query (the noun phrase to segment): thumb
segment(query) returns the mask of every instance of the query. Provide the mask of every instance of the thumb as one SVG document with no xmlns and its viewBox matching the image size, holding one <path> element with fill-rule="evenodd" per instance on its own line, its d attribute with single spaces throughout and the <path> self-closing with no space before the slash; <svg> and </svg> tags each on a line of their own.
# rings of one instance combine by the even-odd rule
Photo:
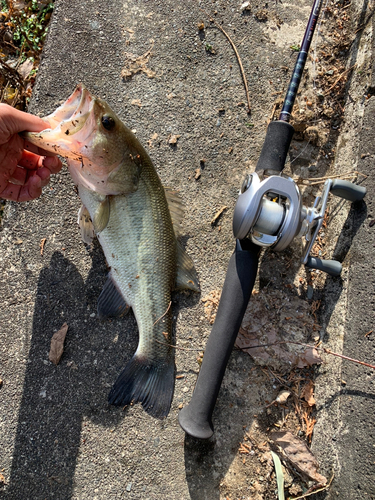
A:
<svg viewBox="0 0 375 500">
<path fill-rule="evenodd" d="M 16 109 L 6 104 L 0 104 L 0 144 L 8 141 L 10 136 L 23 131 L 39 132 L 49 127 L 49 124 L 36 116 Z"/>
</svg>

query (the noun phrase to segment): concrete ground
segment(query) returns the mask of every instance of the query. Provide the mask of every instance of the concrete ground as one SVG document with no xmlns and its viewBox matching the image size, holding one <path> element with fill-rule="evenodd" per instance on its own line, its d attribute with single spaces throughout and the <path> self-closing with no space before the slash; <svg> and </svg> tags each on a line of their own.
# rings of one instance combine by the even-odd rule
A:
<svg viewBox="0 0 375 500">
<path fill-rule="evenodd" d="M 198 351 L 176 350 L 177 377 L 175 394 L 169 417 L 163 421 L 151 419 L 138 405 L 124 410 L 107 405 L 107 395 L 121 368 L 137 347 L 137 328 L 134 316 L 102 323 L 95 318 L 96 302 L 106 277 L 105 261 L 98 246 L 89 253 L 81 242 L 75 219 L 80 203 L 66 169 L 54 178 L 39 200 L 25 204 L 7 204 L 0 233 L 0 257 L 2 298 L 0 340 L 0 472 L 4 477 L 0 497 L 7 500 L 80 499 L 274 499 L 276 482 L 259 447 L 252 457 L 239 456 L 238 447 L 248 430 L 261 437 L 267 432 L 265 421 L 256 417 L 264 413 L 272 426 L 279 416 L 264 408 L 276 397 L 279 388 L 254 363 L 250 357 L 238 351 L 232 355 L 214 415 L 215 437 L 205 444 L 186 438 L 178 423 L 178 410 L 189 402 L 199 369 L 197 355 L 203 350 L 211 329 L 201 299 L 212 291 L 221 289 L 234 244 L 231 227 L 233 209 L 244 172 L 254 169 L 275 100 L 284 93 L 291 73 L 280 68 L 294 66 L 290 46 L 301 41 L 311 2 L 259 4 L 251 1 L 252 11 L 241 13 L 239 0 L 200 2 L 86 0 L 79 2 L 57 1 L 30 111 L 43 115 L 52 112 L 80 81 L 111 105 L 149 151 L 164 184 L 180 190 L 185 203 L 184 244 L 195 262 L 201 282 L 201 295 L 172 295 L 177 346 Z M 342 278 L 326 278 L 320 288 L 313 288 L 313 299 L 319 298 L 323 345 L 348 356 L 374 363 L 373 300 L 375 278 L 373 260 L 373 183 L 375 82 L 372 70 L 373 52 L 372 22 L 368 2 L 356 0 L 349 7 L 352 41 L 346 66 L 357 64 L 348 81 L 344 118 L 337 133 L 330 128 L 332 163 L 322 157 L 319 149 L 304 141 L 291 145 L 301 153 L 289 169 L 294 176 L 314 171 L 323 176 L 358 171 L 367 176 L 362 183 L 369 190 L 364 203 L 354 206 L 333 202 L 331 209 L 333 223 L 329 226 L 327 250 L 344 264 Z M 334 472 L 332 487 L 317 498 L 374 499 L 375 446 L 373 436 L 374 371 L 328 355 L 316 374 L 316 419 L 312 448 L 327 478 Z M 282 291 L 306 272 L 298 266 L 298 245 L 284 255 L 263 261 L 258 287 L 274 286 Z M 200 22 L 210 25 L 201 7 L 211 12 L 237 44 L 247 76 L 252 107 L 251 117 L 246 112 L 244 87 L 233 50 L 221 32 L 215 28 L 197 29 Z M 58 367 L 48 361 L 50 338 L 65 322 L 69 325 L 64 354 Z M 120 75 L 132 58 L 152 50 L 152 56 L 144 61 L 146 70 L 126 80 Z M 211 218 L 223 206 L 228 207 L 218 226 L 211 227 Z M 301 289 L 300 300 L 311 301 L 311 290 Z M 308 92 L 314 76 L 312 68 L 303 92 Z M 177 144 L 169 144 L 170 135 L 178 135 Z M 330 2 L 329 9 L 341 8 L 340 2 Z M 45 238 L 43 256 L 39 244 Z"/>
</svg>

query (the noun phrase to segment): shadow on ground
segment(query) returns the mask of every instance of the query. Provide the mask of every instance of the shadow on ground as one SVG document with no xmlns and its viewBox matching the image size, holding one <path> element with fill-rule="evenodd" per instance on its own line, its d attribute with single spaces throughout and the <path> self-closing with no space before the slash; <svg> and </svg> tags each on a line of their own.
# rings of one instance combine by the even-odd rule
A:
<svg viewBox="0 0 375 500">
<path fill-rule="evenodd" d="M 9 487 L 5 499 L 10 500 L 26 499 L 24 492 L 28 492 L 28 499 L 71 498 L 74 485 L 74 475 L 80 446 L 84 445 L 81 433 L 84 420 L 88 419 L 105 427 L 112 426 L 123 417 L 123 413 L 115 412 L 107 405 L 107 395 L 111 381 L 106 373 L 99 368 L 94 358 L 105 354 L 96 351 L 109 349 L 110 338 L 98 338 L 92 325 L 97 320 L 89 317 L 86 321 L 88 305 L 95 312 L 95 303 L 104 279 L 104 273 L 100 274 L 94 269 L 105 269 L 101 251 L 94 251 L 92 268 L 85 283 L 73 264 L 60 253 L 54 252 L 49 265 L 42 270 L 39 277 L 33 322 L 33 331 L 19 414 Z M 52 333 L 60 328 L 66 320 L 69 326 L 65 350 L 67 361 L 62 360 L 58 366 L 54 366 L 48 359 L 49 344 Z M 122 349 L 125 338 L 124 334 L 118 341 L 118 348 Z"/>
</svg>

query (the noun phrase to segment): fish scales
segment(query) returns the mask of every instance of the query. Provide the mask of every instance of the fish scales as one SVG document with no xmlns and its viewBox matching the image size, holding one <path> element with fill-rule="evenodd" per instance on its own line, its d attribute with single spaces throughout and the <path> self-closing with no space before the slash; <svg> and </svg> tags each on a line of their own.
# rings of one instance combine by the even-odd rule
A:
<svg viewBox="0 0 375 500">
<path fill-rule="evenodd" d="M 172 349 L 162 344 L 171 343 L 170 312 L 170 293 L 176 279 L 176 240 L 163 188 L 154 170 L 147 167 L 143 169 L 137 191 L 128 195 L 111 196 L 110 203 L 111 207 L 108 225 L 97 237 L 103 249 L 107 262 L 111 269 L 111 275 L 124 297 L 128 305 L 132 307 L 138 324 L 140 342 L 136 353 L 150 356 L 151 360 L 162 358 Z M 80 187 L 79 192 L 81 199 L 91 215 L 95 212 L 98 203 L 90 191 Z M 163 336 L 163 332 L 168 332 L 168 337 Z M 160 196 L 153 196 L 157 191 Z"/>
</svg>

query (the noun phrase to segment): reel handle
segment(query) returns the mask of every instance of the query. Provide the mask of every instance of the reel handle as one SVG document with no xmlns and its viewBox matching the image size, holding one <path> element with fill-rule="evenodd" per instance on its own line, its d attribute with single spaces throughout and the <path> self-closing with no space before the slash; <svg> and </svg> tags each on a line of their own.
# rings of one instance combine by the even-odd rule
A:
<svg viewBox="0 0 375 500">
<path fill-rule="evenodd" d="M 334 179 L 332 183 L 330 191 L 333 195 L 337 196 L 352 202 L 361 201 L 364 197 L 366 193 L 366 188 L 352 183 L 348 181 L 339 179 Z"/>
<path fill-rule="evenodd" d="M 312 269 L 320 270 L 332 276 L 338 277 L 341 273 L 342 267 L 341 263 L 335 260 L 325 260 L 315 257 L 309 256 L 306 261 L 305 266 Z"/>
<path fill-rule="evenodd" d="M 244 315 L 252 292 L 257 273 L 260 247 L 247 240 L 237 240 L 235 250 L 230 259 L 215 322 L 207 343 L 201 367 L 190 404 L 181 410 L 179 414 L 179 423 L 183 430 L 194 438 L 207 439 L 213 435 L 212 415 L 225 371 L 232 350 Z"/>
</svg>

